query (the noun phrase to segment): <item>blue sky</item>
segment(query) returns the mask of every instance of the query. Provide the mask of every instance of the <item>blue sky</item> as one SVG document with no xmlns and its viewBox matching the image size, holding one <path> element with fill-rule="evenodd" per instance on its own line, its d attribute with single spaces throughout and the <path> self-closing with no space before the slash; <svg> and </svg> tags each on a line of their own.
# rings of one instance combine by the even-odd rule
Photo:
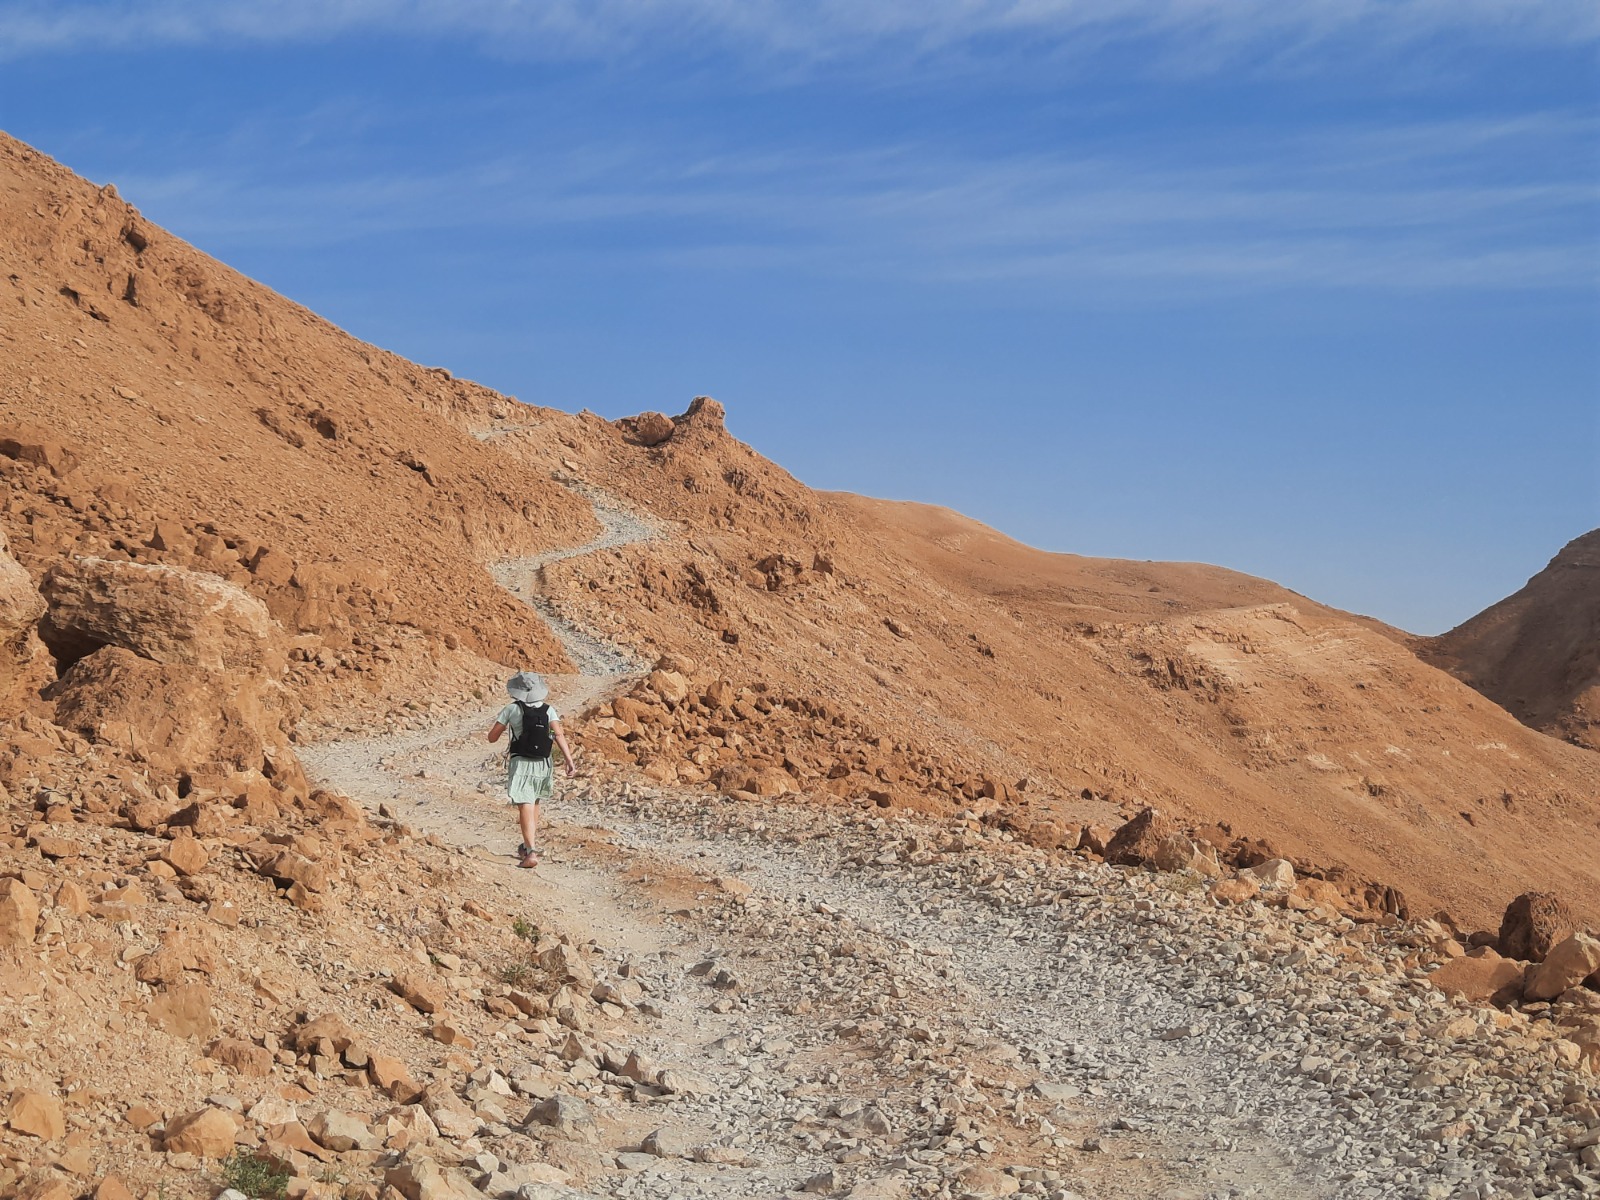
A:
<svg viewBox="0 0 1600 1200">
<path fill-rule="evenodd" d="M 1037 546 L 1080 553 L 1220 562 L 1419 632 L 1439 632 L 1518 587 L 1568 539 L 1600 524 L 1600 7 L 1563 0 L 917 0 L 586 0 L 0 1 L 0 126 L 98 182 L 111 181 L 151 218 L 366 339 L 536 402 L 616 416 L 714 394 L 729 406 L 732 430 L 812 485 L 948 504 Z"/>
</svg>

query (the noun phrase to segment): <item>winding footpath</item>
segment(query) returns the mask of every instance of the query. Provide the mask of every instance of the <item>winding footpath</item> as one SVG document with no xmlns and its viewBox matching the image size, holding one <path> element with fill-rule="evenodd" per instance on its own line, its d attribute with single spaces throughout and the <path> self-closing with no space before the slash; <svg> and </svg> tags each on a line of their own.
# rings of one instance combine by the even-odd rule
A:
<svg viewBox="0 0 1600 1200">
<path fill-rule="evenodd" d="M 1186 877 L 1126 871 L 1033 849 L 973 825 L 937 826 L 833 807 L 753 806 L 620 776 L 580 779 L 552 804 L 551 852 L 538 872 L 509 872 L 533 908 L 622 961 L 645 964 L 659 1005 L 648 1046 L 660 1061 L 683 1064 L 706 1081 L 670 1113 L 670 1127 L 718 1152 L 651 1158 L 619 1152 L 617 1169 L 589 1180 L 589 1194 L 619 1197 L 920 1196 L 1166 1197 L 1172 1200 L 1439 1200 L 1600 1195 L 1600 1182 L 1570 1149 L 1583 1135 L 1583 1105 L 1600 1103 L 1593 1077 L 1560 1072 L 1536 1053 L 1499 1048 L 1485 1018 L 1466 1022 L 1386 941 L 1358 947 L 1355 926 L 1262 907 L 1220 908 Z M 509 863 L 514 827 L 499 798 L 500 758 L 481 740 L 486 715 L 472 712 L 418 733 L 328 741 L 304 752 L 314 777 L 478 857 Z M 498 565 L 495 578 L 549 620 L 580 673 L 551 678 L 557 706 L 575 713 L 624 689 L 645 665 L 562 615 L 540 591 L 545 564 L 657 537 L 651 524 L 587 488 L 602 533 L 581 547 Z"/>
</svg>

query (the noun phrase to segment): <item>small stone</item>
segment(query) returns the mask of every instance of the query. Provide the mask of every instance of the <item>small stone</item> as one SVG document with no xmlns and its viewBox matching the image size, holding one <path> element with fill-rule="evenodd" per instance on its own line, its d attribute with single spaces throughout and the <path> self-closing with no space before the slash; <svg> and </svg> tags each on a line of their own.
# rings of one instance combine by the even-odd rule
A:
<svg viewBox="0 0 1600 1200">
<path fill-rule="evenodd" d="M 837 1191 L 841 1185 L 840 1174 L 835 1170 L 830 1168 L 822 1172 L 812 1175 L 803 1182 L 801 1190 L 808 1193 L 830 1195 Z"/>
<path fill-rule="evenodd" d="M 35 895 L 26 885 L 15 879 L 0 880 L 0 946 L 24 946 L 32 944 L 38 924 L 39 904 Z"/>
<path fill-rule="evenodd" d="M 1020 1189 L 1020 1183 L 1013 1177 L 1001 1171 L 979 1164 L 963 1167 L 956 1176 L 968 1196 L 985 1199 L 1015 1195 Z"/>
<path fill-rule="evenodd" d="M 181 875 L 188 876 L 200 873 L 209 864 L 209 854 L 196 838 L 187 836 L 177 838 L 170 842 L 163 854 L 163 860 Z"/>
<path fill-rule="evenodd" d="M 464 1050 L 472 1050 L 475 1046 L 475 1042 L 457 1027 L 448 1023 L 442 1022 L 436 1024 L 428 1031 L 433 1040 L 445 1045 L 456 1046 Z"/>
<path fill-rule="evenodd" d="M 57 889 L 54 900 L 56 906 L 74 915 L 82 915 L 90 911 L 90 901 L 83 888 L 73 880 L 64 880 Z"/>
<path fill-rule="evenodd" d="M 151 999 L 147 1012 L 151 1024 L 177 1037 L 210 1038 L 215 1028 L 211 1010 L 209 989 L 201 984 L 184 984 L 169 987 Z"/>
<path fill-rule="evenodd" d="M 1241 880 L 1249 880 L 1265 890 L 1282 890 L 1292 888 L 1295 883 L 1295 873 L 1292 865 L 1286 860 L 1280 858 L 1266 861 L 1239 871 L 1238 875 Z"/>
<path fill-rule="evenodd" d="M 124 1119 L 135 1129 L 141 1131 L 161 1122 L 162 1116 L 160 1112 L 146 1105 L 139 1104 L 130 1106 L 124 1114 Z"/>
<path fill-rule="evenodd" d="M 400 1059 L 387 1055 L 371 1053 L 367 1069 L 369 1076 L 375 1086 L 400 1103 L 410 1103 L 421 1094 L 421 1090 L 411 1077 L 405 1065 Z"/>
<path fill-rule="evenodd" d="M 170 1153 L 190 1153 L 202 1158 L 221 1158 L 231 1154 L 239 1127 L 236 1119 L 232 1114 L 217 1108 L 206 1108 L 179 1117 L 168 1123 L 165 1135 L 165 1149 Z"/>
<path fill-rule="evenodd" d="M 545 1125 L 570 1136 L 586 1133 L 594 1124 L 586 1104 L 575 1097 L 563 1094 L 558 1094 L 533 1105 L 523 1123 Z"/>
<path fill-rule="evenodd" d="M 271 1074 L 275 1060 L 272 1054 L 264 1048 L 239 1039 L 225 1038 L 216 1041 L 207 1049 L 207 1056 L 230 1067 L 243 1077 L 264 1077 Z"/>
<path fill-rule="evenodd" d="M 661 1158 L 688 1158 L 694 1148 L 695 1142 L 689 1135 L 680 1130 L 669 1128 L 660 1128 L 647 1135 L 641 1143 L 641 1149 L 644 1153 Z"/>
<path fill-rule="evenodd" d="M 557 984 L 567 984 L 586 994 L 593 989 L 595 981 L 592 971 L 579 951 L 563 943 L 547 949 L 538 956 L 538 964 Z"/>
<path fill-rule="evenodd" d="M 312 1119 L 308 1129 L 310 1136 L 322 1147 L 337 1152 L 374 1149 L 378 1147 L 379 1141 L 365 1124 L 349 1114 L 339 1110 L 330 1110 Z"/>
<path fill-rule="evenodd" d="M 418 971 L 404 971 L 390 980 L 388 986 L 414 1008 L 423 1013 L 432 1015 L 441 1012 L 447 1004 L 447 993 L 441 982 Z"/>
<path fill-rule="evenodd" d="M 1260 885 L 1253 879 L 1240 877 L 1232 879 L 1219 879 L 1210 889 L 1211 896 L 1221 902 L 1229 904 L 1239 904 L 1255 898 L 1260 895 Z"/>
</svg>

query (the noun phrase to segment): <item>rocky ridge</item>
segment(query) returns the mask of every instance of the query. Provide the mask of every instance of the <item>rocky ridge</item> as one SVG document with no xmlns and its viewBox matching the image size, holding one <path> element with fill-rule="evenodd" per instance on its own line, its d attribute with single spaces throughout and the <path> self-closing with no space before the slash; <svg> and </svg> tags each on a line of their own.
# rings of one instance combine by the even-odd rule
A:
<svg viewBox="0 0 1600 1200">
<path fill-rule="evenodd" d="M 1600 529 L 1574 539 L 1519 591 L 1438 638 L 1429 640 L 1424 655 L 1532 726 L 1591 749 L 1600 749 Z"/>
</svg>

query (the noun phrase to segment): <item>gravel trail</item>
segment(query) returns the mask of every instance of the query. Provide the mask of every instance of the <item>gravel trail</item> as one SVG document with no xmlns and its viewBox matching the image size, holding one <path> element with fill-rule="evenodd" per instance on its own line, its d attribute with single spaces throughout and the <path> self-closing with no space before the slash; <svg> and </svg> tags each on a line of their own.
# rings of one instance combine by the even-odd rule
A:
<svg viewBox="0 0 1600 1200">
<path fill-rule="evenodd" d="M 569 708 L 598 698 L 600 692 L 645 669 L 649 665 L 561 610 L 544 591 L 542 571 L 550 563 L 649 541 L 662 535 L 661 528 L 596 488 L 565 477 L 556 481 L 589 500 L 602 531 L 581 546 L 552 550 L 542 554 L 501 560 L 490 568 L 496 582 L 537 611 L 556 634 L 571 661 L 589 684 L 581 697 L 568 697 Z"/>
<path fill-rule="evenodd" d="M 618 1155 L 618 1173 L 589 1183 L 594 1193 L 623 1198 L 793 1196 L 803 1184 L 854 1197 L 1165 1197 L 1171 1200 L 1471 1200 L 1600 1194 L 1595 1173 L 1577 1153 L 1600 1099 L 1592 1079 L 1559 1069 L 1535 1039 L 1499 1039 L 1489 1013 L 1454 1008 L 1404 961 L 1404 937 L 1260 904 L 1220 908 L 1194 878 L 1117 869 L 1020 845 L 973 822 L 939 826 L 831 807 L 753 806 L 617 777 L 568 785 L 551 808 L 551 859 L 539 872 L 515 873 L 531 899 L 624 955 L 649 956 L 662 1005 L 650 1052 L 703 1072 L 707 1086 L 674 1107 L 673 1119 L 721 1149 L 699 1161 Z M 499 798 L 500 757 L 481 742 L 483 715 L 474 713 L 420 733 L 327 742 L 304 753 L 313 775 L 479 856 L 507 855 L 515 835 Z M 538 589 L 545 563 L 654 537 L 647 523 L 591 492 L 603 533 L 582 547 L 500 565 L 496 578 L 545 613 L 583 674 L 553 680 L 558 705 L 605 698 L 644 665 L 553 611 Z M 647 901 L 649 883 L 670 877 L 699 887 L 693 903 L 670 911 Z"/>
</svg>

